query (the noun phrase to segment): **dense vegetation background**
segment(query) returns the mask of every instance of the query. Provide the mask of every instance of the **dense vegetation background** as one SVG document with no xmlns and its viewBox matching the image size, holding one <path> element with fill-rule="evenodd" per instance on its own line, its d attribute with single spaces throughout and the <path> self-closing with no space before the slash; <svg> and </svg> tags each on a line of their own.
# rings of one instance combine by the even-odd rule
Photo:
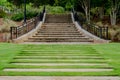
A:
<svg viewBox="0 0 120 80">
<path fill-rule="evenodd" d="M 85 22 L 90 23 L 92 22 L 99 26 L 103 27 L 104 26 L 110 27 L 109 34 L 110 32 L 111 39 L 113 39 L 117 37 L 117 40 L 120 41 L 120 8 L 120 0 L 26 0 L 27 14 L 27 19 L 30 19 L 34 17 L 41 12 L 45 4 L 47 13 L 63 13 L 71 11 L 72 7 L 73 8 L 80 13 L 78 13 L 81 17 L 82 21 L 87 21 Z M 10 20 L 15 21 L 19 21 L 19 22 L 23 20 L 24 18 L 24 0 L 0 0 L 0 18 L 3 18 L 4 22 L 2 26 L 1 28 L 0 26 L 0 32 L 9 31 L 9 26 L 15 26 L 16 23 L 12 22 L 10 22 Z M 9 22 L 13 24 L 9 25 L 8 24 Z"/>
</svg>

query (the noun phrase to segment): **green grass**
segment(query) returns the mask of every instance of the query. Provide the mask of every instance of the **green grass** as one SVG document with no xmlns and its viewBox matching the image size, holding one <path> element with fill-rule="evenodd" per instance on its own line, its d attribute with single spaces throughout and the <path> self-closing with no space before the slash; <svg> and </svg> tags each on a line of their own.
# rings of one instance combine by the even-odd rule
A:
<svg viewBox="0 0 120 80">
<path fill-rule="evenodd" d="M 97 45 L 95 45 L 91 46 L 95 49 L 97 50 L 95 51 L 97 51 L 103 56 L 104 56 L 105 59 L 109 60 L 109 64 L 112 66 L 114 66 L 115 72 L 116 73 L 120 76 L 120 43 L 113 43 L 109 44 Z"/>
<path fill-rule="evenodd" d="M 21 50 L 23 46 L 15 44 L 1 43 L 0 44 L 0 73 L 4 67 L 12 60 L 14 56 L 18 54 Z"/>
<path fill-rule="evenodd" d="M 16 75 L 22 76 L 20 75 L 29 76 L 66 76 L 120 76 L 120 43 L 101 44 L 89 45 L 57 45 L 59 44 L 53 45 L 26 45 L 20 44 L 22 45 L 17 44 L 1 43 L 0 44 L 0 75 L 11 76 L 9 75 L 18 76 Z M 105 68 L 113 68 L 114 70 L 115 71 L 107 72 L 7 72 L 3 71 L 4 68 L 8 68 L 23 69 L 35 69 L 39 68 L 44 69 L 50 68 L 49 69 L 69 69 L 83 68 L 84 69 L 90 68 L 94 69 L 101 68 L 107 69 Z M 61 63 L 59 62 L 66 63 L 76 63 L 80 62 L 91 63 L 104 63 L 104 62 L 108 64 L 108 66 L 28 66 L 26 65 L 22 66 L 11 64 L 11 62 L 18 63 Z M 34 58 L 30 59 L 32 60 L 26 60 L 30 57 L 35 56 L 49 56 L 47 55 L 53 56 L 51 55 L 58 56 L 66 56 L 69 54 L 77 56 L 87 56 L 89 57 L 91 55 L 99 57 L 101 57 L 104 59 L 87 59 L 86 57 L 86 60 L 82 59 L 76 58 L 73 60 L 81 60 L 79 61 L 68 61 L 73 59 L 72 58 L 71 57 L 70 59 L 65 57 L 58 59 L 60 58 L 46 58 L 49 61 L 44 61 L 45 58 L 42 58 L 44 59 Z M 22 56 L 27 56 L 29 57 L 27 58 L 23 58 L 22 60 Z M 59 61 L 61 60 L 68 60 L 66 61 Z M 19 58 L 16 56 L 20 56 Z"/>
</svg>

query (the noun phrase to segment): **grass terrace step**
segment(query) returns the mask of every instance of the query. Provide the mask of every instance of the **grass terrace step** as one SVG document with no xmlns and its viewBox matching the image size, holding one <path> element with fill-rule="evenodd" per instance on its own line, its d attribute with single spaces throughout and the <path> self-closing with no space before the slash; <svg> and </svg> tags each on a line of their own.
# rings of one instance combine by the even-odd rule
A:
<svg viewBox="0 0 120 80">
<path fill-rule="evenodd" d="M 47 52 L 49 53 L 43 52 L 44 53 L 40 52 L 29 52 L 25 53 L 22 53 L 18 55 L 22 56 L 26 55 L 27 56 L 34 56 L 32 55 L 41 56 L 51 56 L 49 55 L 58 56 L 101 56 L 98 54 L 79 54 L 67 53 L 68 54 L 61 53 L 63 54 L 59 53 L 51 53 Z"/>
<path fill-rule="evenodd" d="M 104 55 L 103 57 L 103 53 L 100 53 L 96 50 L 91 47 L 91 45 L 54 45 L 26 45 L 20 52 L 15 55 L 10 60 L 5 66 L 2 71 L 1 75 L 11 75 L 24 76 L 22 75 L 31 76 L 52 76 L 88 76 L 88 75 L 95 76 L 104 76 L 109 75 L 107 76 L 113 75 L 111 76 L 116 75 L 116 72 L 114 68 L 111 64 L 111 59 L 107 58 Z"/>
<path fill-rule="evenodd" d="M 44 66 L 40 65 L 28 65 L 30 64 L 26 65 L 23 65 L 19 64 L 21 65 L 17 64 L 10 64 L 12 65 L 7 65 L 6 69 L 7 68 L 12 69 L 13 68 L 18 69 L 16 68 L 21 69 L 40 69 L 38 68 L 45 69 L 47 68 L 52 69 L 74 69 L 78 68 L 76 69 L 82 68 L 83 69 L 88 68 L 97 69 L 101 69 L 99 68 L 104 69 L 110 69 L 114 68 L 109 66 L 110 65 L 78 65 L 80 66 L 76 65 L 55 65 L 57 66 L 53 65 L 48 66 L 42 65 Z"/>
<path fill-rule="evenodd" d="M 65 56 L 67 57 L 61 56 L 57 57 L 53 56 L 47 56 L 49 57 L 45 56 L 16 56 L 15 59 L 20 58 L 21 59 L 26 58 L 30 59 L 28 58 L 35 59 L 52 59 L 50 58 L 55 59 L 105 59 L 101 57 L 94 57 L 82 56 L 72 56 L 74 57 L 70 56 Z"/>
<path fill-rule="evenodd" d="M 4 71 L 18 72 L 103 72 L 103 71 L 107 72 L 108 71 L 109 72 L 114 70 L 112 69 L 4 69 Z"/>
<path fill-rule="evenodd" d="M 17 59 L 16 59 L 10 62 L 13 63 L 105 63 L 106 61 L 106 60 L 90 59 L 85 59 L 87 60 L 83 59 L 78 59 L 80 60 L 76 59 L 72 60 L 66 59 L 67 60 L 63 59 L 59 60 L 61 59 L 57 60 L 59 59 L 31 59 L 21 58 L 23 59 L 19 58 Z M 109 61 L 107 61 L 107 62 L 108 62 Z"/>
</svg>

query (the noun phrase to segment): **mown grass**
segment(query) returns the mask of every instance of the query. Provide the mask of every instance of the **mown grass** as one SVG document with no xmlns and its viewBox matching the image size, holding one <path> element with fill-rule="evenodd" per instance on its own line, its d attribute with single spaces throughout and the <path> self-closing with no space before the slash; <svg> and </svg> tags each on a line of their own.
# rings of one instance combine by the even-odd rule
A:
<svg viewBox="0 0 120 80">
<path fill-rule="evenodd" d="M 33 76 L 104 76 L 120 76 L 120 43 L 101 44 L 89 45 L 22 45 L 14 44 L 4 43 L 0 43 L 0 75 L 11 75 L 15 76 L 20 75 L 28 76 L 32 75 Z M 90 62 L 94 62 L 101 63 L 105 61 L 105 62 L 109 64 L 109 66 L 88 66 L 90 67 L 86 66 L 50 66 L 22 66 L 10 64 L 10 62 L 31 62 L 35 63 L 33 59 L 33 61 L 25 60 L 22 61 L 18 59 L 15 59 L 15 57 L 19 55 L 24 56 L 33 56 L 35 52 L 35 54 L 42 55 L 43 52 L 45 54 L 43 55 L 48 55 L 48 52 L 50 56 L 51 55 L 60 55 L 61 52 L 63 54 L 68 54 L 68 53 L 64 51 L 70 50 L 71 54 L 73 53 L 72 50 L 76 50 L 75 54 L 73 55 L 81 55 L 81 53 L 86 55 L 90 55 L 90 54 L 98 56 L 105 58 L 103 61 L 97 61 L 93 59 L 89 59 L 86 61 Z M 100 68 L 110 68 L 113 67 L 114 69 L 114 71 L 108 72 L 75 72 L 4 72 L 3 69 L 6 68 L 24 68 L 22 69 L 29 68 L 44 68 L 42 69 L 49 68 L 60 68 L 58 69 L 67 68 L 73 69 L 76 68 L 91 68 L 95 69 Z M 29 50 L 37 50 L 41 51 L 40 53 L 37 51 L 32 51 L 34 52 L 30 53 Z M 59 60 L 57 61 L 47 61 L 49 62 L 58 63 L 59 61 Z M 38 62 L 42 63 L 46 63 L 44 60 L 43 62 L 36 59 Z M 62 61 L 68 63 L 71 61 Z M 55 59 L 48 59 L 51 60 L 57 60 Z M 54 52 L 50 53 L 49 52 L 53 51 Z M 69 59 L 65 59 L 63 60 L 67 60 Z M 45 49 L 46 53 L 44 51 Z M 29 51 L 25 51 L 26 50 L 27 50 Z M 58 52 L 59 54 L 57 54 Z"/>
<path fill-rule="evenodd" d="M 107 65 L 105 66 L 100 65 L 102 66 L 80 66 L 74 65 L 60 66 L 33 66 L 27 65 L 29 66 L 25 65 L 24 66 L 22 65 L 23 66 L 13 65 L 7 65 L 6 69 L 7 68 L 13 68 L 26 69 L 35 69 L 39 68 L 44 69 L 48 68 L 51 69 L 76 69 L 77 67 L 77 69 L 81 68 L 86 69 L 90 68 L 95 69 L 100 69 L 98 68 L 105 69 L 113 68 Z"/>
<path fill-rule="evenodd" d="M 0 74 L 1 72 L 4 68 L 5 66 L 6 68 L 6 66 L 13 58 L 13 57 L 19 53 L 23 47 L 22 45 L 12 44 L 4 43 L 0 43 Z"/>
<path fill-rule="evenodd" d="M 98 51 L 105 59 L 109 60 L 109 64 L 114 67 L 114 72 L 118 74 L 120 77 L 120 43 L 112 43 L 110 44 L 95 45 L 91 46 L 95 49 L 97 50 L 95 51 Z"/>
</svg>

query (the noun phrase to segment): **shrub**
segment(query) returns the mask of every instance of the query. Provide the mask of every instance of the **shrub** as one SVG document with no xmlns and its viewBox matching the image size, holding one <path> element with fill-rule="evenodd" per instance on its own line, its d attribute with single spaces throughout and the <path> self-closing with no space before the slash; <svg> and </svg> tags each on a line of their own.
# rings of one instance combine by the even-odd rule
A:
<svg viewBox="0 0 120 80">
<path fill-rule="evenodd" d="M 116 42 L 120 42 L 120 30 L 119 26 L 115 25 L 117 26 L 111 26 L 113 27 L 112 30 L 114 32 L 111 32 L 111 35 L 112 39 L 111 37 L 112 41 Z"/>
<path fill-rule="evenodd" d="M 64 13 L 65 11 L 65 9 L 63 7 L 59 6 L 54 6 L 46 5 L 46 12 L 49 13 L 55 14 L 56 13 Z M 39 7 L 43 10 L 43 6 Z"/>
<path fill-rule="evenodd" d="M 26 14 L 27 19 L 33 18 L 34 17 L 38 15 L 39 13 L 36 11 L 28 11 Z"/>
<path fill-rule="evenodd" d="M 4 19 L 4 24 L 0 26 L 0 32 L 9 32 L 10 31 L 10 27 L 13 26 L 17 26 L 17 24 L 11 20 L 7 19 Z"/>
<path fill-rule="evenodd" d="M 103 23 L 100 21 L 95 24 L 98 26 L 103 27 Z"/>
<path fill-rule="evenodd" d="M 70 11 L 73 5 L 72 6 L 71 2 L 67 2 L 65 6 L 66 10 L 69 11 Z"/>
<path fill-rule="evenodd" d="M 51 13 L 64 13 L 65 11 L 63 7 L 59 6 L 55 6 L 54 8 L 53 6 L 50 12 Z"/>
<path fill-rule="evenodd" d="M 17 14 L 12 14 L 14 15 L 10 18 L 15 21 L 20 21 L 24 19 L 24 17 L 23 13 L 15 13 Z"/>
<path fill-rule="evenodd" d="M 2 18 L 6 16 L 6 14 L 1 8 L 0 10 L 0 18 Z"/>
<path fill-rule="evenodd" d="M 49 13 L 51 12 L 52 8 L 52 6 L 48 5 L 46 5 L 46 12 Z"/>
<path fill-rule="evenodd" d="M 76 14 L 80 15 L 79 16 L 78 18 L 82 26 L 86 21 L 84 13 L 80 12 Z"/>
<path fill-rule="evenodd" d="M 15 14 L 10 18 L 15 21 L 20 21 L 24 19 L 24 13 L 20 13 L 22 12 Z M 38 12 L 36 11 L 27 11 L 26 15 L 26 19 L 29 19 L 34 17 L 37 16 Z"/>
</svg>

